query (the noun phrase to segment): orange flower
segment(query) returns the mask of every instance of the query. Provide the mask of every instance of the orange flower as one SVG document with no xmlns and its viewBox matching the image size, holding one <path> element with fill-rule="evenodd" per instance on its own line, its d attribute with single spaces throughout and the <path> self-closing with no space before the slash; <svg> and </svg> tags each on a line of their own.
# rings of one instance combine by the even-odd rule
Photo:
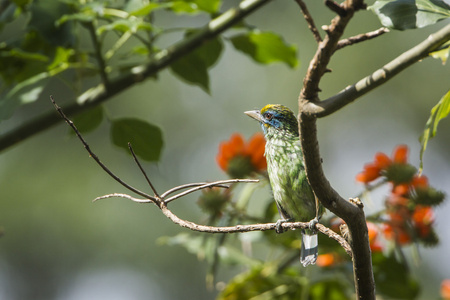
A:
<svg viewBox="0 0 450 300">
<path fill-rule="evenodd" d="M 326 254 L 324 254 L 318 255 L 316 263 L 319 267 L 329 267 L 335 265 L 336 261 L 336 258 L 334 254 L 328 253 Z"/>
<path fill-rule="evenodd" d="M 427 177 L 423 175 L 419 176 L 415 175 L 412 181 L 412 186 L 413 184 L 414 188 L 427 188 L 428 186 L 428 179 Z"/>
<path fill-rule="evenodd" d="M 259 172 L 264 171 L 267 167 L 266 161 L 264 156 L 265 146 L 265 141 L 262 133 L 257 133 L 246 143 L 241 134 L 236 133 L 231 136 L 229 141 L 222 142 L 219 146 L 219 152 L 216 158 L 217 162 L 221 169 L 228 173 L 231 177 L 240 178 L 247 176 L 254 172 Z"/>
<path fill-rule="evenodd" d="M 405 229 L 404 227 L 400 226 L 394 226 L 390 224 L 385 224 L 383 231 L 384 234 L 387 239 L 391 240 L 395 240 L 399 245 L 403 245 L 408 244 L 411 242 L 411 238 L 409 234 Z"/>
<path fill-rule="evenodd" d="M 393 164 L 404 165 L 407 163 L 408 148 L 404 145 L 400 145 L 395 148 L 393 152 L 392 159 L 385 154 L 381 152 L 376 153 L 373 162 L 368 164 L 364 165 L 364 171 L 356 175 L 356 180 L 363 183 L 367 184 L 383 175 L 382 172 L 388 170 Z"/>
<path fill-rule="evenodd" d="M 450 300 L 450 279 L 444 279 L 441 284 L 441 291 L 440 291 L 442 299 L 445 300 Z"/>
<path fill-rule="evenodd" d="M 385 154 L 381 152 L 379 152 L 375 154 L 374 163 L 381 169 L 386 169 L 392 162 L 390 158 Z"/>
<path fill-rule="evenodd" d="M 431 231 L 431 227 L 434 221 L 434 213 L 432 208 L 428 206 L 425 206 L 417 205 L 413 213 L 412 218 L 413 221 L 419 236 L 423 238 L 427 237 Z"/>
<path fill-rule="evenodd" d="M 358 181 L 366 184 L 376 179 L 380 176 L 380 172 L 381 170 L 376 164 L 372 163 L 364 165 L 364 169 L 362 173 L 357 174 L 356 179 Z"/>
<path fill-rule="evenodd" d="M 407 163 L 408 147 L 405 145 L 398 145 L 394 150 L 393 155 L 393 159 L 394 163 L 402 164 L 406 164 Z"/>
<path fill-rule="evenodd" d="M 368 232 L 369 242 L 372 252 L 381 252 L 382 250 L 382 246 L 377 239 L 379 231 L 378 227 L 373 223 L 369 222 L 367 222 Z"/>
<path fill-rule="evenodd" d="M 396 186 L 395 184 L 392 190 L 392 194 L 400 196 L 406 196 L 409 192 L 410 188 L 409 184 L 397 184 Z"/>
</svg>

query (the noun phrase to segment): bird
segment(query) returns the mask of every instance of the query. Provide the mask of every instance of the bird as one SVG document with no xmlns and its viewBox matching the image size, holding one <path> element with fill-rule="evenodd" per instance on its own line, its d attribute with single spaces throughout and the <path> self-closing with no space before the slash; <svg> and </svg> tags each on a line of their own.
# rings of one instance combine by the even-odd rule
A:
<svg viewBox="0 0 450 300">
<path fill-rule="evenodd" d="M 278 104 L 268 104 L 260 110 L 254 110 L 243 112 L 247 115 L 260 122 L 266 140 L 265 153 L 264 153 L 267 163 L 267 171 L 274 199 L 276 204 L 281 218 L 276 222 L 276 229 L 277 233 L 283 232 L 282 223 L 292 221 L 309 222 L 309 228 L 302 230 L 302 242 L 300 258 L 301 264 L 305 267 L 316 262 L 318 255 L 318 244 L 317 231 L 315 227 L 324 211 L 324 207 L 320 204 L 307 180 L 300 140 L 298 122 L 294 114 L 288 107 Z"/>
</svg>

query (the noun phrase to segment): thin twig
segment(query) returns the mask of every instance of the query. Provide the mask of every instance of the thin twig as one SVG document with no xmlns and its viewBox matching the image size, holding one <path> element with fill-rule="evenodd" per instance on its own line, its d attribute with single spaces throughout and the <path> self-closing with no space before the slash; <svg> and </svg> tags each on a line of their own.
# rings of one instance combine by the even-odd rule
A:
<svg viewBox="0 0 450 300">
<path fill-rule="evenodd" d="M 169 198 L 164 200 L 165 203 L 168 203 L 179 198 L 187 195 L 196 191 L 206 188 L 228 183 L 236 183 L 240 182 L 255 183 L 259 182 L 259 180 L 253 179 L 231 179 L 229 180 L 224 180 L 208 183 L 206 183 L 200 186 L 194 187 L 188 190 L 175 195 Z"/>
<path fill-rule="evenodd" d="M 86 22 L 84 23 L 88 30 L 93 44 L 94 49 L 95 57 L 98 63 L 100 76 L 105 87 L 108 86 L 109 82 L 108 75 L 107 77 L 106 70 L 106 65 L 105 61 L 101 52 L 101 44 L 98 40 L 95 28 L 92 22 Z"/>
<path fill-rule="evenodd" d="M 198 183 L 190 183 L 177 186 L 168 190 L 162 194 L 161 195 L 160 197 L 163 199 L 170 194 L 171 194 L 177 191 L 188 188 L 199 186 L 200 186 L 208 183 L 206 182 L 202 182 Z M 219 184 L 215 186 L 217 187 L 226 188 L 230 188 L 228 187 L 230 186 L 226 185 Z"/>
<path fill-rule="evenodd" d="M 134 201 L 132 202 L 141 203 L 154 203 L 154 201 L 147 199 L 139 199 L 126 194 L 120 193 L 112 193 L 114 194 L 109 194 L 98 197 L 93 200 L 93 202 L 103 199 L 111 198 L 115 197 L 119 197 L 128 199 Z"/>
<path fill-rule="evenodd" d="M 338 50 L 351 45 L 371 39 L 372 39 L 390 31 L 389 30 L 388 28 L 383 27 L 373 31 L 361 34 L 345 39 L 341 40 L 338 42 L 336 50 Z"/>
<path fill-rule="evenodd" d="M 309 28 L 311 31 L 317 43 L 323 42 L 319 32 L 309 11 L 306 5 L 303 0 L 295 0 L 300 7 L 300 8 L 307 23 Z"/>
<path fill-rule="evenodd" d="M 176 224 L 189 229 L 196 231 L 211 233 L 238 233 L 256 231 L 262 231 L 275 230 L 277 223 L 264 223 L 258 224 L 240 225 L 221 227 L 202 225 L 181 219 L 168 208 L 166 202 L 162 202 L 160 208 L 164 214 Z M 330 229 L 320 223 L 316 225 L 316 229 L 322 233 L 335 240 L 341 245 L 349 256 L 352 257 L 351 247 L 344 238 Z M 310 227 L 309 222 L 285 222 L 280 225 L 285 229 L 305 229 Z M 146 201 L 142 199 L 137 199 L 131 196 L 124 194 L 117 193 L 103 196 L 96 198 L 95 200 L 113 197 L 119 197 L 128 199 L 138 203 L 147 203 L 152 201 Z"/>
<path fill-rule="evenodd" d="M 135 162 L 138 166 L 145 178 L 147 182 L 151 188 L 154 194 L 157 199 L 161 199 L 152 183 L 151 182 L 136 156 L 134 151 L 130 142 L 128 143 L 128 147 L 132 155 Z"/>
<path fill-rule="evenodd" d="M 325 3 L 326 6 L 331 10 L 340 16 L 343 17 L 347 14 L 347 12 L 341 5 L 334 1 L 330 0 L 326 0 Z"/>
<path fill-rule="evenodd" d="M 131 186 L 122 180 L 106 167 L 100 160 L 94 152 L 92 151 L 87 143 L 81 135 L 77 128 L 71 120 L 67 118 L 67 117 L 62 110 L 56 103 L 52 96 L 50 96 L 51 101 L 59 114 L 74 131 L 77 136 L 82 143 L 84 147 L 90 155 L 104 171 L 123 186 L 129 190 L 150 200 L 156 201 L 156 198 L 145 193 Z"/>
</svg>

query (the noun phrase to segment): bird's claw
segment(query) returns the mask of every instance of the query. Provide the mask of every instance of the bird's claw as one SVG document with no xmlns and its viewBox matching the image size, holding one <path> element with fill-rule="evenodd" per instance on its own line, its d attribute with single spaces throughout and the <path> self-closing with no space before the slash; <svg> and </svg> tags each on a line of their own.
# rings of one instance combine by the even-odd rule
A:
<svg viewBox="0 0 450 300">
<path fill-rule="evenodd" d="M 309 228 L 313 233 L 317 232 L 316 225 L 316 224 L 320 223 L 319 222 L 317 217 L 309 221 Z"/>
<path fill-rule="evenodd" d="M 279 234 L 285 232 L 285 230 L 282 226 L 283 223 L 288 222 L 291 220 L 281 219 L 280 219 L 276 222 L 275 229 L 276 233 Z"/>
</svg>

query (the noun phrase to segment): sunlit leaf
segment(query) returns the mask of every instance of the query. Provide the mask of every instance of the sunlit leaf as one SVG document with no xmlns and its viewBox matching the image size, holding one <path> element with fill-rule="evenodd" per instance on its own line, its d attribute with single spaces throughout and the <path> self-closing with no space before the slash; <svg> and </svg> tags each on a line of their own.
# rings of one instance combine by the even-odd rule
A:
<svg viewBox="0 0 450 300">
<path fill-rule="evenodd" d="M 236 49 L 243 52 L 248 55 L 257 62 L 265 64 L 276 62 L 282 62 L 293 68 L 298 65 L 296 46 L 286 44 L 284 40 L 279 35 L 269 32 L 252 31 L 247 33 L 237 35 L 231 38 L 232 43 Z"/>
<path fill-rule="evenodd" d="M 429 55 L 436 59 L 440 59 L 441 60 L 443 65 L 445 65 L 450 53 L 450 42 L 448 42 L 446 43 L 440 47 L 440 49 L 436 51 L 430 53 Z"/>
<path fill-rule="evenodd" d="M 103 119 L 103 107 L 99 105 L 84 112 L 76 115 L 77 116 L 73 117 L 73 121 L 80 133 L 85 133 L 93 131 L 96 128 L 100 125 Z M 74 130 L 70 130 L 70 134 L 74 134 Z"/>
<path fill-rule="evenodd" d="M 420 159 L 420 171 L 423 167 L 423 155 L 426 149 L 428 142 L 432 138 L 436 135 L 438 125 L 440 121 L 448 116 L 450 112 L 450 89 L 432 109 L 430 117 L 425 125 L 425 129 L 421 136 L 419 140 L 421 144 Z"/>
<path fill-rule="evenodd" d="M 160 156 L 163 145 L 162 133 L 159 127 L 148 123 L 148 122 L 132 118 L 123 118 L 123 119 L 112 120 L 111 131 L 111 137 L 113 144 L 117 145 L 125 150 L 129 153 L 128 144 L 130 142 L 136 155 L 147 161 L 159 161 Z"/>
<path fill-rule="evenodd" d="M 130 31 L 134 33 L 140 30 L 152 31 L 152 27 L 151 24 L 144 21 L 136 18 L 137 19 L 120 19 L 106 25 L 100 26 L 97 30 L 97 34 L 100 35 L 106 31 L 110 31 L 113 30 L 117 31 L 124 32 Z"/>
<path fill-rule="evenodd" d="M 369 7 L 378 17 L 383 26 L 399 30 L 419 28 L 434 24 L 443 19 L 450 17 L 450 6 L 442 0 L 379 0 Z"/>
</svg>

